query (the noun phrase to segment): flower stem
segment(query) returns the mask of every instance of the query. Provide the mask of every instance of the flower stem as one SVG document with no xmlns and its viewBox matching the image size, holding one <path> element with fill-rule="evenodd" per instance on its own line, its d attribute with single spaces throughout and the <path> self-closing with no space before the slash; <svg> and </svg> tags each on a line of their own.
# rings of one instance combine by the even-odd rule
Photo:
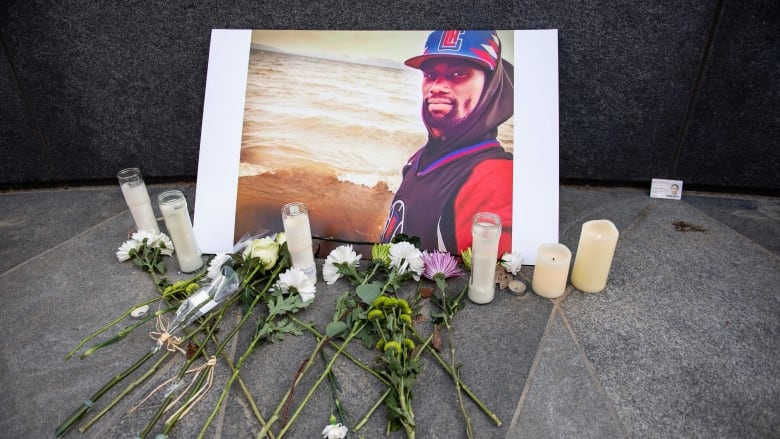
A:
<svg viewBox="0 0 780 439">
<path fill-rule="evenodd" d="M 368 422 L 368 420 L 378 408 L 385 400 L 391 393 L 392 389 L 388 387 L 382 395 L 363 417 L 355 426 L 352 430 L 356 432 L 361 428 Z"/>
<path fill-rule="evenodd" d="M 115 385 L 136 370 L 154 355 L 154 351 L 150 350 L 133 364 L 122 372 L 116 375 L 87 400 L 85 400 L 79 408 L 75 410 L 71 416 L 59 426 L 55 429 L 55 436 L 59 437 L 72 427 L 84 414 L 90 410 L 95 402 Z"/>
<path fill-rule="evenodd" d="M 461 381 L 461 387 L 464 393 L 499 427 L 502 425 L 502 421 L 476 396 L 466 383 Z M 448 374 L 455 380 L 459 379 L 457 375 L 441 357 L 432 346 L 427 345 L 425 348 L 437 361 Z M 422 337 L 416 331 L 412 331 L 418 340 L 422 340 Z"/>
<path fill-rule="evenodd" d="M 348 352 L 344 351 L 341 354 L 351 361 L 360 368 L 372 375 L 383 383 L 389 386 L 390 385 L 389 381 L 382 376 L 375 370 L 359 360 Z M 318 331 L 311 325 L 300 320 L 292 314 L 288 314 L 287 317 L 312 333 L 318 342 L 327 337 Z M 339 345 L 331 340 L 328 340 L 328 344 L 336 349 L 340 349 L 343 344 Z"/>
<path fill-rule="evenodd" d="M 223 388 L 222 392 L 215 405 L 200 431 L 198 437 L 201 438 L 216 415 L 232 385 L 238 376 L 242 364 L 253 350 L 256 344 L 260 339 L 258 330 L 250 345 L 236 363 L 230 378 Z M 218 347 L 216 353 L 221 353 L 228 341 L 232 339 L 235 335 L 246 322 L 252 313 L 255 307 L 265 295 L 271 286 L 281 270 L 283 264 L 277 264 L 276 268 L 268 278 L 260 294 L 257 294 L 239 322 Z M 257 270 L 255 270 L 249 278 L 251 278 Z M 248 284 L 244 283 L 242 285 L 246 286 Z M 270 419 L 266 424 L 270 423 Z M 239 295 L 234 296 L 239 298 Z"/>
<path fill-rule="evenodd" d="M 82 347 L 88 342 L 106 331 L 110 328 L 116 325 L 126 318 L 132 311 L 140 306 L 148 305 L 161 299 L 159 296 L 154 298 L 150 299 L 133 306 L 116 319 L 114 320 L 80 341 L 65 357 L 64 361 L 69 359 Z"/>
<path fill-rule="evenodd" d="M 137 379 L 131 383 L 119 394 L 103 409 L 80 428 L 79 431 L 82 433 L 86 432 L 89 428 L 117 404 L 128 394 L 139 385 L 153 374 L 159 367 L 173 352 L 166 351 L 146 372 Z"/>
<path fill-rule="evenodd" d="M 355 325 L 350 333 L 339 348 L 333 355 L 320 376 L 306 395 L 303 400 L 289 420 L 278 434 L 278 438 L 282 439 L 290 426 L 291 426 L 304 407 L 308 402 L 316 389 L 326 377 L 330 371 L 338 356 L 348 344 L 360 331 L 364 325 L 360 324 L 361 325 Z M 317 345 L 321 348 L 322 341 Z"/>
<path fill-rule="evenodd" d="M 266 424 L 266 420 L 262 416 L 259 409 L 256 404 L 252 395 L 240 375 L 237 376 L 237 381 L 250 406 L 251 411 L 262 427 Z M 229 355 L 224 350 L 220 353 L 228 366 L 232 372 L 236 372 L 237 370 Z M 215 344 L 219 344 L 217 338 L 212 335 Z M 269 433 L 270 439 L 275 439 L 273 435 Z"/>
</svg>

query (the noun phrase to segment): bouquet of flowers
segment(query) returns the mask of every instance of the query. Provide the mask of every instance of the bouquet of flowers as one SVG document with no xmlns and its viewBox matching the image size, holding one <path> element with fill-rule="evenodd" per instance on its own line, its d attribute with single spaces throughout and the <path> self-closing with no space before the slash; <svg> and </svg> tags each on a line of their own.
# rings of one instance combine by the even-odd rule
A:
<svg viewBox="0 0 780 439">
<path fill-rule="evenodd" d="M 117 375 L 89 398 L 55 430 L 55 435 L 59 437 L 75 425 L 78 420 L 94 407 L 100 397 L 152 358 L 165 345 L 162 356 L 138 381 L 132 383 L 94 417 L 80 428 L 82 432 L 87 429 L 142 381 L 149 378 L 161 363 L 175 353 L 185 354 L 185 361 L 176 377 L 169 385 L 168 396 L 140 436 L 148 434 L 163 414 L 182 400 L 182 406 L 166 420 L 162 436 L 166 436 L 176 423 L 208 390 L 216 363 L 215 359 L 246 322 L 255 309 L 264 304 L 265 314 L 249 346 L 236 364 L 218 402 L 203 427 L 204 432 L 222 403 L 226 394 L 238 376 L 241 365 L 258 343 L 264 340 L 283 339 L 286 334 L 302 334 L 302 327 L 287 317 L 312 304 L 317 288 L 302 271 L 290 267 L 290 260 L 283 232 L 272 236 L 248 238 L 236 244 L 233 253 L 215 255 L 210 261 L 207 268 L 188 279 L 172 283 L 161 277 L 166 271 L 163 256 L 172 256 L 174 249 L 169 238 L 163 233 L 137 232 L 117 250 L 118 261 L 131 261 L 138 267 L 151 275 L 160 295 L 132 308 L 110 323 L 84 339 L 66 356 L 66 361 L 92 340 L 101 336 L 121 323 L 135 310 L 156 302 L 162 304 L 157 311 L 85 350 L 80 357 L 86 357 L 107 346 L 119 342 L 151 319 L 157 319 L 156 331 L 150 333 L 155 340 L 151 348 L 128 368 Z M 207 342 L 215 341 L 214 332 L 229 306 L 239 301 L 243 311 L 241 321 L 207 354 Z M 182 392 L 176 392 L 188 374 L 196 375 Z M 207 360 L 203 366 L 191 368 L 192 364 L 201 356 Z M 186 335 L 180 337 L 175 334 L 186 330 Z"/>
</svg>

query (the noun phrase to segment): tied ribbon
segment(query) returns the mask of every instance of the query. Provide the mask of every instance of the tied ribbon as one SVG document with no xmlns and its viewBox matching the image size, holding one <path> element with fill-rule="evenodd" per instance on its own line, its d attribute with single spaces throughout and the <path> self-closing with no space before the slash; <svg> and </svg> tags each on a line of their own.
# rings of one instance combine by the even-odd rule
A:
<svg viewBox="0 0 780 439">
<path fill-rule="evenodd" d="M 182 338 L 170 334 L 167 330 L 170 321 L 163 316 L 159 315 L 156 322 L 156 330 L 150 332 L 150 337 L 157 342 L 157 347 L 166 346 L 166 349 L 171 352 L 180 352 L 186 355 L 186 351 L 179 346 L 182 342 Z"/>
<path fill-rule="evenodd" d="M 167 406 L 162 412 L 166 412 L 176 405 L 198 380 L 201 373 L 206 370 L 207 376 L 204 385 L 197 390 L 183 405 L 166 420 L 166 424 L 170 422 L 174 419 L 179 419 L 184 417 L 205 395 L 209 391 L 213 384 L 216 364 L 216 358 L 212 356 L 203 365 L 189 369 L 183 375 L 194 374 L 190 382 L 184 390 L 172 401 Z M 177 376 L 166 380 L 154 389 L 144 398 L 137 404 L 130 409 L 129 413 L 134 412 L 145 402 L 156 393 L 167 386 L 170 388 L 166 391 L 166 396 L 174 392 L 181 387 L 182 383 L 180 378 Z"/>
</svg>

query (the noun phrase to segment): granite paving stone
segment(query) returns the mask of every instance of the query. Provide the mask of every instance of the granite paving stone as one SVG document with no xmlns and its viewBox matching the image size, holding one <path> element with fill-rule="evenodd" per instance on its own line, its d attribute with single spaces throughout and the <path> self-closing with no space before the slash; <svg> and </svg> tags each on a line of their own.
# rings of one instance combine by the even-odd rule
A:
<svg viewBox="0 0 780 439">
<path fill-rule="evenodd" d="M 771 246 L 776 198 L 740 196 L 741 202 L 692 199 L 679 201 L 650 199 L 645 190 L 565 186 L 561 188 L 560 238 L 575 254 L 580 225 L 588 219 L 607 218 L 616 222 L 621 234 L 607 288 L 600 294 L 584 294 L 569 286 L 563 299 L 544 299 L 530 292 L 520 298 L 501 291 L 489 305 L 468 304 L 456 317 L 453 333 L 463 381 L 503 422 L 497 427 L 469 400 L 466 404 L 477 438 L 574 437 L 774 437 L 780 435 L 780 380 L 776 377 L 780 348 L 777 314 L 780 307 L 780 259 Z M 2 363 L 0 405 L 5 408 L 0 424 L 3 437 L 53 437 L 54 428 L 113 376 L 152 348 L 150 321 L 123 340 L 84 359 L 62 359 L 81 340 L 156 292 L 150 277 L 128 263 L 117 263 L 115 253 L 133 223 L 117 187 L 106 187 L 0 193 L 0 217 L 7 268 L 0 272 L 0 292 L 5 303 L 0 311 L 0 359 Z M 261 426 L 241 386 L 248 388 L 263 418 L 269 418 L 317 341 L 311 334 L 259 345 L 243 364 L 240 379 L 226 395 L 204 437 L 255 438 Z M 179 371 L 185 359 L 178 353 L 162 363 L 148 379 L 140 380 L 146 368 L 140 368 L 95 402 L 93 409 L 76 426 L 82 427 L 128 387 L 128 395 L 83 433 L 75 429 L 64 435 L 71 438 L 133 437 L 143 430 L 164 399 L 165 381 Z M 419 438 L 466 438 L 452 383 L 440 366 L 424 356 L 424 372 L 416 386 L 414 403 Z M 346 357 L 338 357 L 333 368 L 341 386 L 340 394 L 354 421 L 363 418 L 384 387 Z M 223 356 L 215 368 L 213 386 L 201 402 L 174 427 L 169 437 L 196 437 L 216 404 L 232 371 Z M 328 383 L 323 382 L 300 412 L 287 437 L 318 437 L 333 408 Z M 316 303 L 300 315 L 321 330 L 334 313 L 336 297 L 351 286 L 343 279 L 331 286 L 319 281 Z M 232 364 L 238 362 L 254 334 L 259 314 L 254 314 L 223 351 Z M 324 368 L 318 357 L 296 387 L 287 413 L 291 417 Z M 361 438 L 384 437 L 384 408 L 379 408 L 361 430 Z M 226 337 L 241 315 L 233 308 L 218 327 L 217 338 Z M 354 342 L 348 348 L 362 363 L 373 365 L 374 353 Z M 150 193 L 181 186 L 193 206 L 194 186 L 174 185 L 151 185 Z M 683 221 L 706 229 L 701 232 L 675 230 L 674 221 Z M 185 278 L 170 260 L 169 280 Z M 525 266 L 519 276 L 527 283 L 533 276 L 533 267 Z M 161 389 L 132 412 L 128 411 L 161 384 Z M 759 210 L 763 215 L 747 225 L 737 219 L 751 217 Z M 164 431 L 161 421 L 153 426 L 148 438 Z M 466 281 L 461 277 L 449 285 L 456 292 Z M 421 331 L 430 330 L 430 321 L 420 321 Z M 422 315 L 428 315 L 430 304 L 422 301 Z M 330 346 L 323 351 L 329 358 L 335 350 Z M 158 352 L 148 365 L 166 355 Z"/>
<path fill-rule="evenodd" d="M 649 211 L 619 240 L 609 282 L 605 291 L 599 294 L 574 293 L 567 296 L 562 306 L 575 332 L 626 429 L 633 435 L 645 437 L 775 437 L 780 429 L 780 384 L 776 372 L 780 349 L 777 313 L 780 308 L 780 258 L 687 203 L 655 200 Z M 676 232 L 672 222 L 682 220 L 705 227 L 705 232 Z"/>
</svg>

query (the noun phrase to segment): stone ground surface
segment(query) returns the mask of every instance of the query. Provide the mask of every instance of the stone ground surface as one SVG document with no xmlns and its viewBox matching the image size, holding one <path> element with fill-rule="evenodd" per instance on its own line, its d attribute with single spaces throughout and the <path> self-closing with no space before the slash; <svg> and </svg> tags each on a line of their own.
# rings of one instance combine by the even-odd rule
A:
<svg viewBox="0 0 780 439">
<path fill-rule="evenodd" d="M 466 406 L 477 438 L 721 437 L 780 437 L 780 199 L 767 197 L 686 192 L 681 201 L 650 199 L 645 191 L 621 188 L 562 187 L 560 195 L 560 241 L 575 253 L 582 222 L 603 217 L 612 220 L 621 232 L 607 288 L 600 294 L 584 294 L 569 286 L 563 298 L 549 300 L 530 293 L 520 298 L 500 291 L 492 303 L 480 306 L 469 303 L 455 318 L 454 333 L 462 379 L 502 423 L 498 426 L 467 398 Z M 114 253 L 133 228 L 132 220 L 117 187 L 88 187 L 63 190 L 35 190 L 0 193 L 0 322 L 2 363 L 0 437 L 54 437 L 54 429 L 107 382 L 151 348 L 150 322 L 120 342 L 85 359 L 62 360 L 80 340 L 156 294 L 150 277 L 127 263 L 118 263 Z M 317 341 L 309 334 L 259 346 L 243 363 L 240 376 L 224 399 L 203 436 L 213 438 L 255 438 L 261 427 L 242 388 L 246 388 L 263 417 L 268 419 Z M 64 437 L 131 438 L 139 434 L 159 407 L 163 394 L 157 393 L 132 412 L 128 410 L 180 369 L 184 356 L 159 353 L 95 401 L 93 407 Z M 437 363 L 425 356 L 423 373 L 413 392 L 418 438 L 466 438 L 452 382 Z M 363 417 L 381 394 L 384 386 L 342 355 L 334 363 L 343 399 L 354 421 Z M 219 358 L 211 391 L 170 432 L 170 438 L 195 438 L 218 401 L 231 373 L 226 358 Z M 286 437 L 318 438 L 334 406 L 325 382 L 312 395 Z M 334 312 L 335 298 L 350 286 L 342 280 L 331 286 L 318 282 L 316 302 L 301 315 L 322 331 Z M 289 410 L 291 416 L 324 368 L 319 358 L 297 386 Z M 237 363 L 251 339 L 254 325 L 248 324 L 226 345 L 225 355 Z M 383 438 L 386 413 L 380 408 L 360 431 L 361 438 Z M 241 313 L 232 309 L 221 324 L 217 338 L 235 327 Z M 372 354 L 353 343 L 349 350 L 360 360 L 371 364 Z M 677 232 L 675 220 L 702 227 L 703 231 Z M 79 431 L 114 400 L 117 404 L 83 432 Z M 173 185 L 154 185 L 149 187 L 152 197 Z M 193 206 L 194 185 L 181 185 Z M 521 270 L 526 283 L 532 278 L 533 266 Z M 164 429 L 158 423 L 146 437 L 154 437 Z M 171 260 L 171 278 L 183 278 Z M 324 351 L 329 359 L 335 351 L 330 347 Z M 452 282 L 453 291 L 463 283 Z"/>
</svg>

